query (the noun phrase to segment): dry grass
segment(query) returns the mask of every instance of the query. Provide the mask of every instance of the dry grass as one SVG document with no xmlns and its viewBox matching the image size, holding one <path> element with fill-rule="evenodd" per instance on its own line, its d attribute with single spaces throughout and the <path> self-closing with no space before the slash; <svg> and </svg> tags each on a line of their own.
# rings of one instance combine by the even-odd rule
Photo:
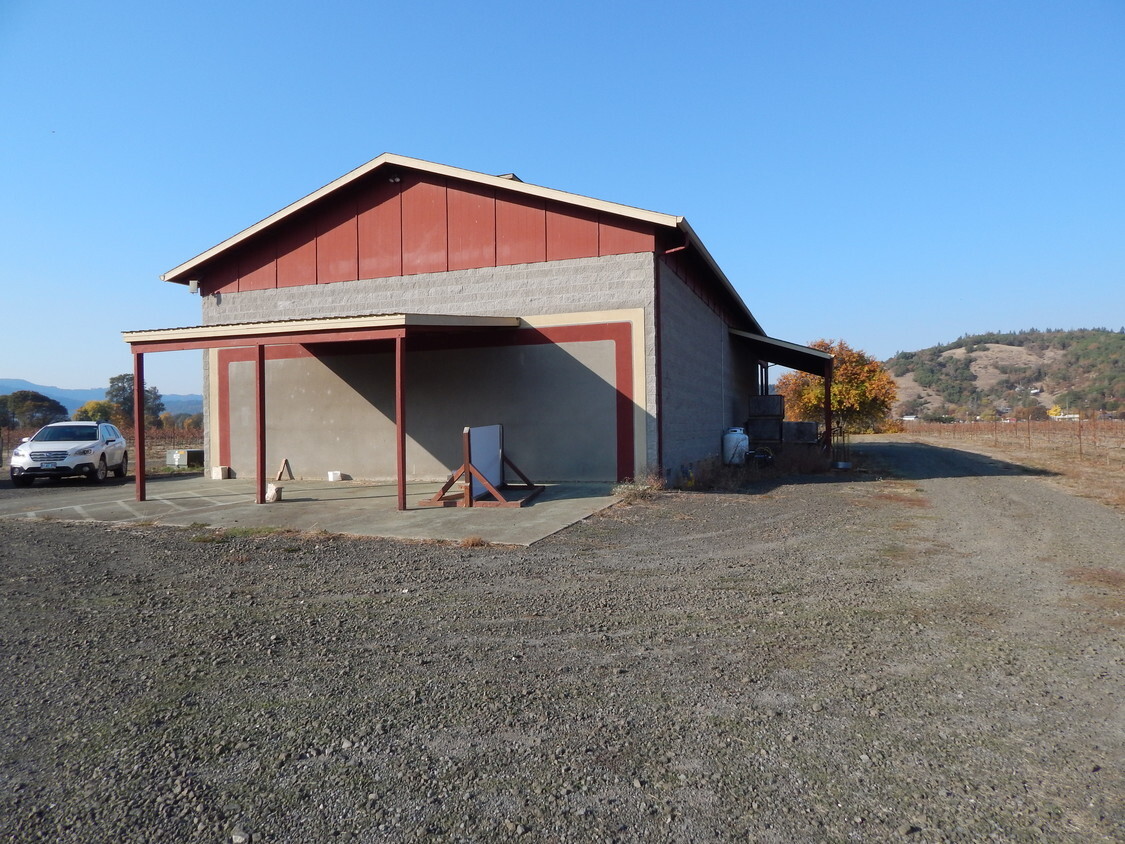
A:
<svg viewBox="0 0 1125 844">
<path fill-rule="evenodd" d="M 1081 604 L 1112 615 L 1106 622 L 1111 626 L 1118 629 L 1125 629 L 1125 571 L 1103 567 L 1073 567 L 1063 572 L 1071 582 L 1091 587 L 1091 591 L 1080 596 L 1078 600 Z"/>
<path fill-rule="evenodd" d="M 772 463 L 753 460 L 743 465 L 726 465 L 716 458 L 696 463 L 689 478 L 681 479 L 679 488 L 714 491 L 737 491 L 761 480 L 798 475 L 826 473 L 829 468 L 829 460 L 816 445 L 792 444 L 774 454 Z"/>
<path fill-rule="evenodd" d="M 617 485 L 613 490 L 613 495 L 617 497 L 620 504 L 631 505 L 650 500 L 666 489 L 666 484 L 662 476 L 657 473 L 649 473 L 648 475 Z"/>
<path fill-rule="evenodd" d="M 902 504 L 907 506 L 921 508 L 931 506 L 931 502 L 926 498 L 891 492 L 876 493 L 873 498 L 877 500 Z"/>
<path fill-rule="evenodd" d="M 1073 581 L 1112 589 L 1125 590 L 1125 571 L 1103 567 L 1073 567 L 1063 572 Z"/>
<path fill-rule="evenodd" d="M 974 451 L 1053 475 L 1054 480 L 1080 495 L 1098 500 L 1125 513 L 1125 421 L 1109 420 L 1094 422 L 1045 422 L 942 424 L 912 424 L 907 431 L 908 436 L 929 443 Z"/>
</svg>

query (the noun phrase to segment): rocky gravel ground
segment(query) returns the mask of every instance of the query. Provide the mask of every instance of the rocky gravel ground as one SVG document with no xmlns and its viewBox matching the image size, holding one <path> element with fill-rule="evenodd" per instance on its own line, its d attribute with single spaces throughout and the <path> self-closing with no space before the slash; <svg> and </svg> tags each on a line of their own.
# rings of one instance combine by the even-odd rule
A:
<svg viewBox="0 0 1125 844">
<path fill-rule="evenodd" d="M 415 841 L 1112 841 L 1125 839 L 1125 720 L 1121 706 L 1125 525 L 1121 516 L 1097 503 L 1073 497 L 1010 463 L 898 441 L 866 448 L 866 473 L 757 484 L 742 493 L 668 492 L 615 507 L 530 548 L 471 547 L 282 533 L 261 534 L 11 519 L 0 521 L 0 835 L 8 841 L 229 842 Z"/>
</svg>

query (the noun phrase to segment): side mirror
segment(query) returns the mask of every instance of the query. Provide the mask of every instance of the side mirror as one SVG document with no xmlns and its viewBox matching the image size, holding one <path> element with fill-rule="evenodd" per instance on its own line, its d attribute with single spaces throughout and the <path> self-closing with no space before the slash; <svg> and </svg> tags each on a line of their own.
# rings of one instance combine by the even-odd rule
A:
<svg viewBox="0 0 1125 844">
<path fill-rule="evenodd" d="M 24 437 L 21 439 L 21 443 L 25 443 L 30 441 L 31 437 Z"/>
</svg>

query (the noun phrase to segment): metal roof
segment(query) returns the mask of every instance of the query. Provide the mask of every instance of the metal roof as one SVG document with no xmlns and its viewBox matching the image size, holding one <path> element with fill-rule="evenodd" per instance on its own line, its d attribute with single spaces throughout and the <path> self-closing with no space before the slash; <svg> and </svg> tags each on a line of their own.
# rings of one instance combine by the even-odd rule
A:
<svg viewBox="0 0 1125 844">
<path fill-rule="evenodd" d="M 793 369 L 817 375 L 823 375 L 826 364 L 834 360 L 834 355 L 818 349 L 731 328 L 730 333 L 747 341 L 756 355 L 761 359 Z"/>
<path fill-rule="evenodd" d="M 209 344 L 229 344 L 233 341 L 257 342 L 277 337 L 291 338 L 295 335 L 303 335 L 309 340 L 346 332 L 371 332 L 410 328 L 423 329 L 513 328 L 521 326 L 521 318 L 500 316 L 444 315 L 406 313 L 351 316 L 218 324 L 122 332 L 123 340 L 131 345 L 141 346 L 171 343 L 192 343 L 204 347 Z"/>
</svg>

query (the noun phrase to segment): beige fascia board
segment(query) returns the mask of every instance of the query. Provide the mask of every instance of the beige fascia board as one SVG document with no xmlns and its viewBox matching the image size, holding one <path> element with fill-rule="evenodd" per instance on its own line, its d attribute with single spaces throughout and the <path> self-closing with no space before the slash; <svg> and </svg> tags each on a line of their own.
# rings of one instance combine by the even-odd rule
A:
<svg viewBox="0 0 1125 844">
<path fill-rule="evenodd" d="M 413 314 L 389 314 L 367 316 L 208 325 L 177 328 L 121 332 L 125 343 L 183 341 L 240 337 L 257 337 L 304 332 L 320 332 L 342 330 L 394 328 L 414 326 L 483 327 L 519 327 L 519 317 L 503 317 Z"/>
<path fill-rule="evenodd" d="M 333 192 L 382 166 L 397 166 L 502 189 L 509 192 L 520 193 L 626 217 L 664 227 L 677 227 L 682 218 L 597 199 L 491 175 L 389 153 L 384 153 L 377 157 L 269 216 L 160 276 L 161 281 L 184 284 L 189 280 L 184 275 L 204 262 L 229 249 Z"/>
</svg>

